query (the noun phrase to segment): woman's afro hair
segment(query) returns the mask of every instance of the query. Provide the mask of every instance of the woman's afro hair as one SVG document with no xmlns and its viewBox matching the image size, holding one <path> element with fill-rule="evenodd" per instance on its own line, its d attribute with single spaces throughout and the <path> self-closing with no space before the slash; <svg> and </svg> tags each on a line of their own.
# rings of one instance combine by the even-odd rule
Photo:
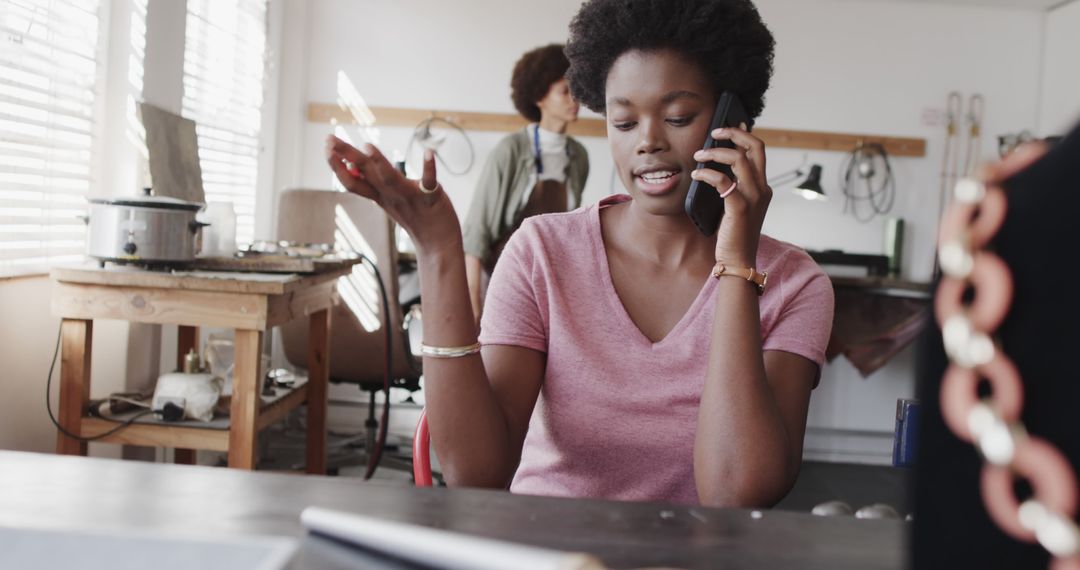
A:
<svg viewBox="0 0 1080 570">
<path fill-rule="evenodd" d="M 631 50 L 649 51 L 673 49 L 700 65 L 719 93 L 724 90 L 735 92 L 752 118 L 759 116 L 764 108 L 764 95 L 770 83 L 774 49 L 773 37 L 750 0 L 586 0 L 570 24 L 569 39 L 565 52 L 571 64 L 567 75 L 573 96 L 583 105 L 601 114 L 606 110 L 605 87 L 608 74 L 613 64 L 622 55 Z"/>
<path fill-rule="evenodd" d="M 547 95 L 552 84 L 564 78 L 569 66 L 563 44 L 553 44 L 537 48 L 526 53 L 515 64 L 511 81 L 511 97 L 514 105 L 520 114 L 530 121 L 537 122 L 541 119 L 541 112 L 536 103 Z"/>
</svg>

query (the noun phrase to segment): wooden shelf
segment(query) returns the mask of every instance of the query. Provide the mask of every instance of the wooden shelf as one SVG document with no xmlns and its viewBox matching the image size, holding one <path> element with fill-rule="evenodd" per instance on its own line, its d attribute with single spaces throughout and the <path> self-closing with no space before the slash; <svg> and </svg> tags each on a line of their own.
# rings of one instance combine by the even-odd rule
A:
<svg viewBox="0 0 1080 570">
<path fill-rule="evenodd" d="M 879 143 L 893 156 L 920 157 L 926 156 L 926 139 L 866 134 L 838 133 L 767 128 L 759 128 L 754 131 L 769 147 L 845 152 L 849 152 L 860 143 Z M 371 107 L 370 111 L 376 117 L 375 126 L 414 127 L 424 119 L 438 117 L 451 121 L 466 130 L 479 131 L 512 132 L 525 126 L 528 122 L 518 115 L 444 110 L 432 110 L 384 107 Z M 335 104 L 311 103 L 308 107 L 307 121 L 316 123 L 353 124 L 357 122 L 351 113 Z M 603 120 L 586 118 L 570 124 L 569 134 L 582 137 L 606 137 L 606 125 Z"/>
<path fill-rule="evenodd" d="M 170 447 L 219 451 L 228 451 L 230 422 L 228 417 L 218 417 L 208 423 L 191 420 L 177 422 L 165 422 L 149 416 L 136 420 L 130 425 L 110 436 L 97 440 L 102 442 L 154 447 Z M 263 396 L 256 425 L 256 432 L 260 432 L 281 419 L 306 401 L 308 394 L 308 382 L 304 381 L 293 388 L 281 388 L 281 394 L 268 398 Z M 137 412 L 116 415 L 112 421 L 96 417 L 84 416 L 81 422 L 81 436 L 93 437 L 114 429 Z"/>
<path fill-rule="evenodd" d="M 228 451 L 229 443 L 229 431 L 204 427 L 194 427 L 189 424 L 165 425 L 142 423 L 136 422 L 114 434 L 98 440 L 102 442 L 152 447 L 168 447 L 217 451 Z M 120 424 L 99 418 L 85 417 L 81 423 L 81 436 L 93 437 L 116 428 Z"/>
</svg>

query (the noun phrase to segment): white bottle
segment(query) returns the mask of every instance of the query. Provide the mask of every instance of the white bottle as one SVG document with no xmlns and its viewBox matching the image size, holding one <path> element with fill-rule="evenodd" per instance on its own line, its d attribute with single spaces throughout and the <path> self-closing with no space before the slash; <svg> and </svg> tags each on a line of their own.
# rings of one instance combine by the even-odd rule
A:
<svg viewBox="0 0 1080 570">
<path fill-rule="evenodd" d="M 236 215 L 232 202 L 213 202 L 208 204 L 204 213 L 205 219 L 210 225 L 203 229 L 203 246 L 201 254 L 206 257 L 232 257 L 236 251 Z"/>
<path fill-rule="evenodd" d="M 224 383 L 221 378 L 203 371 L 199 356 L 192 348 L 189 354 L 185 356 L 183 372 L 175 372 L 162 375 L 156 384 L 151 406 L 154 411 L 163 414 L 166 403 L 172 403 L 183 409 L 185 419 L 191 419 L 206 422 L 212 421 L 214 416 L 214 408 L 221 396 Z"/>
</svg>

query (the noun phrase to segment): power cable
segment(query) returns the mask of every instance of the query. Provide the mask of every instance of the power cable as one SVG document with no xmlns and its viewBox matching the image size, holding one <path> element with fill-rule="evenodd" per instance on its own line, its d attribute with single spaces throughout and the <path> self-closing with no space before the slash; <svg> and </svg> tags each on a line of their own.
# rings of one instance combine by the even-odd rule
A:
<svg viewBox="0 0 1080 570">
<path fill-rule="evenodd" d="M 368 463 L 363 479 L 368 480 L 372 477 L 379 465 L 386 443 L 389 419 L 392 355 L 392 349 L 391 316 L 389 310 L 389 301 L 381 273 L 375 263 L 365 255 L 360 254 L 361 260 L 371 268 L 378 284 L 381 296 L 385 336 L 386 349 L 384 353 L 385 358 L 384 379 L 384 405 L 375 450 L 369 450 Z M 372 407 L 374 404 L 375 393 L 371 393 Z"/>
<path fill-rule="evenodd" d="M 100 440 L 110 436 L 132 425 L 138 419 L 155 412 L 152 410 L 145 410 L 136 414 L 130 418 L 122 422 L 115 428 L 95 436 L 87 437 L 72 433 L 63 427 L 56 418 L 51 408 L 51 380 L 53 376 L 55 365 L 59 352 L 62 335 L 62 324 L 59 329 L 52 359 L 47 377 L 45 398 L 46 402 L 46 407 L 49 418 L 55 427 L 64 435 L 72 439 L 83 442 L 90 442 Z M 101 415 L 102 419 L 109 421 L 119 421 Z"/>
</svg>

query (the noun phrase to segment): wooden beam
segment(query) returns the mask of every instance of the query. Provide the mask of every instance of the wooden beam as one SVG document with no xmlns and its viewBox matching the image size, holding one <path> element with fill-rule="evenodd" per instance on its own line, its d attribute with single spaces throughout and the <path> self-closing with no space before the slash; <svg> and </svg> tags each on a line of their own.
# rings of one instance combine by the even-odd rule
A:
<svg viewBox="0 0 1080 570">
<path fill-rule="evenodd" d="M 211 429 L 196 427 L 168 426 L 157 424 L 135 423 L 111 435 L 97 441 L 151 447 L 179 447 L 187 449 L 200 449 L 218 451 L 229 451 L 229 432 L 225 430 Z M 82 419 L 82 435 L 88 437 L 98 435 L 116 428 L 119 424 L 99 418 L 87 417 Z"/>
<path fill-rule="evenodd" d="M 926 140 L 921 138 L 910 138 L 868 134 L 839 133 L 767 128 L 759 128 L 754 131 L 769 147 L 846 152 L 853 150 L 860 143 L 879 143 L 893 156 L 920 157 L 926 156 Z M 512 132 L 524 127 L 528 122 L 518 115 L 444 110 L 430 110 L 372 106 L 371 110 L 376 118 L 376 126 L 414 127 L 423 120 L 434 116 L 449 120 L 466 130 L 479 131 Z M 319 123 L 355 124 L 355 120 L 349 112 L 334 104 L 310 103 L 308 107 L 308 122 Z M 601 119 L 583 118 L 571 124 L 568 131 L 571 135 L 585 137 L 606 137 L 607 131 L 605 122 Z"/>
<path fill-rule="evenodd" d="M 81 431 L 81 420 L 88 410 L 90 389 L 93 322 L 88 320 L 63 319 L 61 326 L 61 351 L 58 423 L 67 431 L 74 435 L 86 437 L 86 433 Z M 58 430 L 56 450 L 58 454 L 77 455 L 87 455 L 87 443 L 67 436 Z"/>
<path fill-rule="evenodd" d="M 54 282 L 51 306 L 53 315 L 71 319 L 113 319 L 147 323 L 253 329 L 260 330 L 266 328 L 267 302 L 265 295 L 110 286 L 106 285 L 91 285 Z"/>
<path fill-rule="evenodd" d="M 178 329 L 177 364 L 177 370 L 184 371 L 184 365 L 187 353 L 192 350 L 199 354 L 199 327 L 187 326 L 180 326 Z M 196 462 L 197 454 L 195 449 L 185 448 L 176 448 L 174 451 L 174 463 L 179 464 L 194 465 Z"/>
<path fill-rule="evenodd" d="M 276 296 L 269 298 L 266 325 L 267 329 L 286 324 L 296 318 L 305 318 L 319 311 L 333 307 L 338 302 L 338 296 L 336 288 L 336 281 L 308 288 L 299 292 Z"/>
<path fill-rule="evenodd" d="M 279 295 L 301 290 L 349 274 L 352 270 L 352 266 L 361 262 L 350 260 L 348 266 L 324 270 L 317 273 L 300 275 L 290 274 L 279 274 L 273 280 L 255 279 L 239 271 L 229 278 L 203 276 L 198 273 L 176 274 L 148 271 L 130 271 L 77 267 L 55 267 L 50 274 L 53 281 L 69 283 L 193 291 L 205 291 L 248 294 Z"/>
<path fill-rule="evenodd" d="M 256 330 L 236 329 L 234 344 L 234 380 L 230 411 L 230 424 L 228 448 L 228 464 L 230 468 L 254 470 L 256 462 L 256 441 L 258 416 L 261 405 L 261 390 L 262 386 L 261 355 L 263 332 Z"/>
<path fill-rule="evenodd" d="M 326 446 L 330 345 L 329 341 L 330 329 L 330 310 L 323 309 L 310 315 L 309 320 L 308 355 L 307 426 L 306 473 L 324 475 L 326 471 Z"/>
<path fill-rule="evenodd" d="M 882 145 L 890 156 L 921 157 L 926 156 L 926 139 L 910 138 L 865 134 L 836 133 L 811 131 L 800 131 L 780 129 L 758 128 L 754 132 L 768 147 L 781 148 L 794 148 L 812 150 L 843 152 L 850 152 L 859 145 L 875 143 Z"/>
</svg>

